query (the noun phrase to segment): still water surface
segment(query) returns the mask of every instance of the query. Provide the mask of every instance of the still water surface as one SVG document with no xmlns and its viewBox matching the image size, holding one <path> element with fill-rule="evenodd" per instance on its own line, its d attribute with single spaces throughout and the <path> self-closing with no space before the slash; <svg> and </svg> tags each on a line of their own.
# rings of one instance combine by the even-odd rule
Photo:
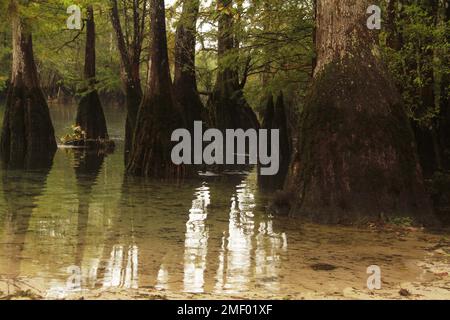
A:
<svg viewBox="0 0 450 320">
<path fill-rule="evenodd" d="M 116 152 L 105 157 L 67 149 L 58 149 L 51 169 L 37 172 L 11 171 L 1 172 L 0 205 L 0 295 L 16 288 L 35 290 L 40 296 L 62 298 L 76 291 L 84 293 L 91 291 L 118 289 L 125 293 L 140 289 L 185 295 L 192 297 L 208 294 L 219 297 L 293 298 L 301 296 L 339 296 L 350 287 L 365 290 L 368 266 L 375 264 L 382 266 L 385 285 L 394 287 L 403 282 L 416 281 L 424 274 L 418 265 L 428 254 L 426 250 L 435 237 L 420 232 L 411 234 L 383 233 L 367 230 L 304 224 L 297 220 L 283 217 L 272 217 L 266 208 L 269 195 L 258 190 L 255 173 L 203 178 L 178 184 L 124 177 L 123 156 L 123 127 L 124 111 L 116 107 L 107 107 L 106 114 L 110 136 L 117 142 Z M 50 106 L 57 137 L 69 132 L 75 116 L 75 107 L 67 106 Z"/>
</svg>

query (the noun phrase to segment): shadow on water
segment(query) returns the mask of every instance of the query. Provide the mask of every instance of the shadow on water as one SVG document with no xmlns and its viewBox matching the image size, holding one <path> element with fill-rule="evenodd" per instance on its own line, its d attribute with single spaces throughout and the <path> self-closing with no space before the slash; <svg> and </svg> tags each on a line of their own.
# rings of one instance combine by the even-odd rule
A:
<svg viewBox="0 0 450 320">
<path fill-rule="evenodd" d="M 78 212 L 77 235 L 78 238 L 75 262 L 77 266 L 81 265 L 86 239 L 89 216 L 89 210 L 92 194 L 92 189 L 96 182 L 105 158 L 105 154 L 96 150 L 81 149 L 69 149 L 69 152 L 73 152 L 74 160 L 74 167 L 76 180 L 78 201 Z"/>
<path fill-rule="evenodd" d="M 104 287 L 143 288 L 156 286 L 156 281 L 160 267 L 168 257 L 173 255 L 177 257 L 182 253 L 182 246 L 178 236 L 184 226 L 184 213 L 187 209 L 192 189 L 184 185 L 172 183 L 148 180 L 128 176 L 124 176 L 121 188 L 121 196 L 117 209 L 110 226 L 101 259 L 102 263 L 99 269 L 100 286 Z M 167 196 L 172 191 L 172 197 Z"/>
<path fill-rule="evenodd" d="M 6 276 L 8 280 L 8 292 L 10 284 L 15 287 L 21 272 L 21 264 L 24 258 L 23 253 L 25 243 L 25 239 L 29 231 L 29 225 L 33 210 L 37 208 L 37 200 L 43 193 L 46 187 L 47 180 L 52 164 L 48 157 L 45 163 L 37 161 L 31 168 L 0 170 L 4 201 L 5 212 L 1 217 L 2 232 L 1 237 L 2 249 L 2 262 L 0 265 L 0 275 Z M 38 167 L 40 169 L 32 169 Z"/>
</svg>

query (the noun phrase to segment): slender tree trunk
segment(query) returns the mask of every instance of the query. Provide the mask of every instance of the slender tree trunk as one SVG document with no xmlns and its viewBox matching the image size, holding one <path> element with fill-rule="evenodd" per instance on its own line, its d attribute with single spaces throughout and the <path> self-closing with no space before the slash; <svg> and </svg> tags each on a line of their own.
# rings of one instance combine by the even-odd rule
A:
<svg viewBox="0 0 450 320">
<path fill-rule="evenodd" d="M 237 67 L 229 65 L 230 54 L 237 55 L 237 51 L 234 32 L 232 0 L 217 0 L 217 6 L 219 11 L 218 30 L 218 72 L 215 87 L 208 103 L 211 114 L 211 122 L 220 130 L 239 128 L 246 129 L 259 127 L 259 123 L 255 114 L 246 101 L 239 82 Z"/>
<path fill-rule="evenodd" d="M 125 163 L 128 162 L 130 152 L 132 147 L 132 143 L 139 107 L 142 101 L 143 93 L 141 85 L 140 70 L 141 56 L 144 34 L 145 18 L 147 14 L 147 6 L 148 2 L 145 0 L 142 3 L 142 11 L 139 15 L 139 4 L 136 0 L 132 0 L 133 30 L 133 35 L 131 41 L 126 41 L 120 20 L 117 0 L 111 0 L 111 17 L 112 23 L 116 36 L 117 44 L 121 60 L 121 74 L 123 90 L 125 91 L 127 113 L 125 129 Z"/>
<path fill-rule="evenodd" d="M 172 92 L 172 83 L 169 71 L 169 65 L 167 45 L 164 0 L 151 0 L 151 42 L 150 67 L 148 88 L 139 111 L 133 140 L 133 144 L 127 169 L 128 174 L 148 177 L 169 178 L 181 177 L 187 175 L 189 170 L 185 167 L 173 164 L 171 157 L 171 150 L 174 144 L 170 141 L 173 130 L 183 127 L 183 121 L 180 112 L 176 107 Z"/>
<path fill-rule="evenodd" d="M 29 27 L 20 15 L 18 3 L 12 0 L 10 4 L 10 15 L 12 23 L 12 66 L 11 83 L 9 87 L 0 141 L 0 151 L 2 159 L 7 166 L 27 167 L 34 166 L 48 166 L 51 162 L 57 147 L 55 139 L 54 130 L 51 120 L 47 103 L 40 86 L 33 52 L 32 35 Z"/>
<path fill-rule="evenodd" d="M 316 220 L 328 222 L 353 222 L 361 216 L 376 219 L 381 216 L 404 216 L 415 217 L 419 222 L 428 223 L 433 222 L 429 200 L 425 193 L 422 175 L 415 150 L 413 135 L 400 98 L 382 62 L 374 55 L 376 32 L 366 27 L 366 9 L 372 3 L 368 0 L 318 0 L 317 5 L 317 32 L 316 36 L 317 64 L 312 85 L 300 119 L 299 158 L 290 169 L 290 176 L 286 189 L 295 189 L 297 196 L 292 207 L 292 214 L 300 214 Z"/>
<path fill-rule="evenodd" d="M 181 17 L 176 31 L 175 50 L 175 64 L 174 87 L 175 97 L 182 111 L 182 115 L 188 128 L 192 129 L 194 121 L 202 121 L 203 106 L 198 93 L 195 66 L 196 25 L 199 11 L 199 0 L 184 0 Z"/>
<path fill-rule="evenodd" d="M 96 87 L 96 68 L 95 37 L 96 35 L 93 8 L 90 4 L 87 9 L 86 30 L 86 45 L 85 56 L 84 77 L 87 87 L 83 93 L 83 95 L 79 103 L 76 119 L 76 125 L 81 127 L 81 128 L 85 133 L 85 138 L 88 140 L 109 139 L 108 135 L 105 117 Z"/>
</svg>

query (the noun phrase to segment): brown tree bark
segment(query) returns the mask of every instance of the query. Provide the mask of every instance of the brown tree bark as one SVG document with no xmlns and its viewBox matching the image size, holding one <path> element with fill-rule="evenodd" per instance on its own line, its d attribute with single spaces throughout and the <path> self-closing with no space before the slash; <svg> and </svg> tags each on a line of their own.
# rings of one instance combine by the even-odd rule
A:
<svg viewBox="0 0 450 320">
<path fill-rule="evenodd" d="M 171 137 L 173 130 L 184 127 L 180 111 L 176 106 L 172 92 L 172 83 L 170 75 L 167 45 L 164 0 L 151 0 L 151 46 L 149 79 L 148 88 L 139 111 L 127 171 L 131 175 L 162 178 L 177 178 L 189 174 L 189 170 L 184 166 L 176 166 L 171 159 L 171 150 L 174 145 L 171 141 Z"/>
<path fill-rule="evenodd" d="M 96 64 L 95 27 L 94 14 L 92 5 L 87 6 L 86 33 L 86 44 L 85 55 L 84 80 L 87 86 L 84 90 L 82 98 L 80 100 L 77 111 L 76 120 L 76 125 L 81 127 L 85 134 L 85 138 L 88 140 L 105 140 L 109 139 L 106 122 L 103 110 L 96 87 Z"/>
<path fill-rule="evenodd" d="M 226 64 L 227 56 L 232 53 L 236 54 L 237 47 L 234 32 L 232 0 L 217 0 L 217 7 L 220 12 L 218 22 L 218 72 L 215 87 L 211 96 L 208 102 L 208 107 L 211 113 L 211 121 L 214 126 L 220 130 L 240 128 L 245 129 L 259 127 L 259 123 L 255 114 L 248 104 L 243 94 L 239 79 L 237 68 Z"/>
<path fill-rule="evenodd" d="M 54 130 L 51 120 L 47 103 L 40 86 L 33 51 L 32 36 L 30 28 L 20 15 L 19 6 L 16 0 L 11 0 L 10 5 L 10 15 L 12 23 L 12 66 L 11 81 L 7 96 L 6 107 L 0 141 L 0 151 L 3 162 L 9 167 L 26 167 L 47 166 L 51 163 L 57 147 L 55 139 Z"/>
<path fill-rule="evenodd" d="M 175 62 L 174 89 L 175 97 L 182 111 L 182 115 L 185 121 L 186 127 L 192 130 L 194 121 L 201 121 L 203 117 L 203 105 L 197 90 L 197 85 L 195 65 L 196 26 L 200 4 L 199 0 L 184 0 L 181 17 L 176 30 L 175 49 Z"/>
<path fill-rule="evenodd" d="M 126 99 L 127 114 L 125 132 L 125 163 L 127 163 L 131 149 L 133 136 L 135 128 L 139 108 L 142 101 L 143 95 L 141 84 L 140 72 L 141 56 L 144 37 L 145 21 L 146 21 L 148 1 L 143 0 L 141 4 L 136 0 L 129 0 L 122 2 L 125 5 L 131 2 L 132 20 L 132 35 L 128 37 L 128 31 L 124 34 L 120 18 L 117 0 L 111 0 L 111 20 L 116 36 L 117 44 L 121 60 L 121 71 L 122 84 Z M 128 19 L 125 13 L 124 19 Z"/>
<path fill-rule="evenodd" d="M 427 223 L 434 221 L 429 200 L 424 190 L 422 174 L 417 158 L 413 135 L 400 98 L 382 62 L 375 54 L 377 50 L 375 44 L 376 32 L 366 27 L 366 9 L 372 3 L 368 0 L 318 0 L 317 5 L 317 31 L 316 38 L 317 64 L 312 85 L 300 119 L 299 153 L 291 168 L 286 190 L 296 190 L 297 196 L 292 207 L 292 214 L 302 215 L 318 221 L 329 222 L 354 222 L 360 218 L 376 219 L 380 217 L 403 216 L 414 217 L 418 222 Z"/>
</svg>

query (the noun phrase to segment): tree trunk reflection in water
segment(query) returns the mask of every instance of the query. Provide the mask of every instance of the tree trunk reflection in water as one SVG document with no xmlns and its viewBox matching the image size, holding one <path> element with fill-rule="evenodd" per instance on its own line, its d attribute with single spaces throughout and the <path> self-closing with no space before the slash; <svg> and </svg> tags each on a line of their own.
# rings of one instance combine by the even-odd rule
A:
<svg viewBox="0 0 450 320">
<path fill-rule="evenodd" d="M 75 263 L 76 266 L 81 266 L 86 242 L 86 236 L 88 225 L 90 204 L 92 197 L 92 189 L 96 182 L 104 161 L 105 154 L 85 149 L 81 151 L 78 150 L 74 151 L 74 167 L 77 185 L 78 207 L 77 241 Z"/>
<path fill-rule="evenodd" d="M 25 238 L 29 230 L 29 225 L 33 211 L 37 206 L 37 200 L 44 192 L 46 188 L 47 177 L 50 171 L 50 167 L 38 170 L 19 171 L 17 170 L 1 171 L 2 176 L 1 179 L 5 203 L 7 210 L 2 223 L 2 232 L 0 240 L 3 249 L 0 253 L 3 262 L 0 265 L 0 275 L 7 276 L 13 286 L 20 275 L 22 261 L 24 258 L 22 255 L 24 248 Z M 8 290 L 10 289 L 8 284 Z"/>
</svg>

